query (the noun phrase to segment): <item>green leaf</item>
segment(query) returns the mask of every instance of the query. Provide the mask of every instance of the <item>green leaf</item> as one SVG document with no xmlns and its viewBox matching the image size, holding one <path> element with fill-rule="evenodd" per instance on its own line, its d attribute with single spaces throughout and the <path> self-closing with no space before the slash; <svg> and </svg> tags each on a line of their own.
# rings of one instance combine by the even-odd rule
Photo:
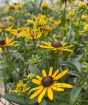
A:
<svg viewBox="0 0 88 105">
<path fill-rule="evenodd" d="M 81 70 L 81 66 L 78 60 L 73 60 L 72 62 L 78 70 L 79 72 Z"/>
<path fill-rule="evenodd" d="M 24 97 L 15 93 L 8 93 L 2 97 L 4 98 L 10 102 L 12 102 L 22 105 L 33 105 L 31 104 L 35 105 L 33 104 L 37 103 L 37 100 L 35 99 L 31 101 L 32 100 L 30 100 L 26 97 Z"/>
<path fill-rule="evenodd" d="M 76 100 L 76 99 L 79 95 L 80 93 L 82 88 L 80 87 L 74 87 L 71 92 L 70 97 L 70 101 L 69 105 L 73 105 Z"/>
<path fill-rule="evenodd" d="M 79 70 L 79 69 L 75 63 L 66 61 L 64 62 L 62 62 L 61 65 L 65 65 L 72 68 L 74 70 L 80 71 Z"/>
<path fill-rule="evenodd" d="M 78 71 L 70 70 L 68 74 L 78 77 L 80 77 L 80 73 Z"/>
</svg>

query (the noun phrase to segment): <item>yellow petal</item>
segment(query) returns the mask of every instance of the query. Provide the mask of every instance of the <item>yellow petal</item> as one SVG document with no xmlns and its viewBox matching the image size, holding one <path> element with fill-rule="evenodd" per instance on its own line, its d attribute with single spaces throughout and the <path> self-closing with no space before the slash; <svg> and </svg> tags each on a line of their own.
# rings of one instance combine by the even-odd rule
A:
<svg viewBox="0 0 88 105">
<path fill-rule="evenodd" d="M 54 83 L 54 86 L 61 88 L 73 88 L 73 86 L 69 84 L 63 83 Z"/>
<path fill-rule="evenodd" d="M 42 79 L 43 78 L 38 75 L 36 75 L 36 78 L 41 81 Z"/>
<path fill-rule="evenodd" d="M 57 77 L 55 76 L 59 73 L 59 69 L 57 70 L 53 73 L 52 78 Z"/>
<path fill-rule="evenodd" d="M 29 94 L 33 91 L 37 90 L 41 88 L 42 88 L 42 86 L 38 86 L 38 87 L 33 88 L 27 93 Z"/>
<path fill-rule="evenodd" d="M 53 85 L 52 84 L 51 88 L 56 91 L 64 91 L 64 89 L 62 88 L 57 87 Z"/>
<path fill-rule="evenodd" d="M 54 67 L 50 67 L 49 74 L 48 76 L 52 76 L 53 68 Z"/>
<path fill-rule="evenodd" d="M 38 98 L 38 103 L 40 103 L 41 102 L 43 98 L 46 93 L 47 88 L 44 88 L 42 92 L 40 94 Z"/>
<path fill-rule="evenodd" d="M 40 88 L 29 97 L 29 99 L 33 99 L 34 98 L 38 95 L 39 95 L 41 91 L 42 91 L 44 87 L 42 85 L 41 88 Z"/>
<path fill-rule="evenodd" d="M 38 45 L 42 48 L 46 48 L 51 49 L 54 47 L 50 46 Z"/>
<path fill-rule="evenodd" d="M 54 78 L 54 80 L 57 80 L 64 76 L 68 71 L 69 70 L 65 70 L 63 71 Z"/>
<path fill-rule="evenodd" d="M 49 43 L 42 41 L 42 45 L 50 46 L 50 43 Z"/>
<path fill-rule="evenodd" d="M 46 71 L 44 70 L 42 70 L 42 73 L 43 77 L 47 77 Z"/>
<path fill-rule="evenodd" d="M 18 90 L 12 90 L 8 91 L 11 92 L 18 93 Z"/>
<path fill-rule="evenodd" d="M 32 82 L 36 84 L 41 84 L 41 81 L 36 79 L 32 79 Z"/>
<path fill-rule="evenodd" d="M 48 96 L 50 100 L 53 100 L 53 92 L 51 88 L 52 87 L 48 87 L 47 94 L 48 92 Z"/>
</svg>

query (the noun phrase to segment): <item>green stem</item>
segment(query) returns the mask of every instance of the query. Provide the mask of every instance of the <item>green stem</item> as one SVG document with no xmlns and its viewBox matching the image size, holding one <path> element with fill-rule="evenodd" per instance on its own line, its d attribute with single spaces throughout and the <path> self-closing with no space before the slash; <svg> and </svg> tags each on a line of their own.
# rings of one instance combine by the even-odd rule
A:
<svg viewBox="0 0 88 105">
<path fill-rule="evenodd" d="M 15 71 L 15 68 L 12 62 L 9 52 L 8 48 L 4 48 L 4 59 L 7 66 L 8 66 L 8 70 L 10 75 L 14 82 L 16 82 L 16 79 L 14 77 L 13 73 L 12 73 L 14 69 Z"/>
<path fill-rule="evenodd" d="M 7 93 L 6 83 L 6 79 L 5 70 L 3 68 L 2 73 L 3 77 L 3 81 L 4 85 L 5 93 Z"/>
<path fill-rule="evenodd" d="M 62 26 L 64 26 L 65 28 L 66 16 L 66 6 L 67 2 L 65 2 L 64 5 L 64 9 L 62 19 Z"/>
</svg>

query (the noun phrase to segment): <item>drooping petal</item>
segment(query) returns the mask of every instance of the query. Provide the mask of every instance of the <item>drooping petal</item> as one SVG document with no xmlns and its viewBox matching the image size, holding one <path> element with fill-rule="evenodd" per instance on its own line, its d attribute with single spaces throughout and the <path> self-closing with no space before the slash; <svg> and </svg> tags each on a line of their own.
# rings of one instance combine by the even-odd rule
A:
<svg viewBox="0 0 88 105">
<path fill-rule="evenodd" d="M 52 100 L 53 100 L 53 92 L 51 88 L 52 87 L 48 87 L 47 91 L 49 99 Z"/>
<path fill-rule="evenodd" d="M 49 73 L 48 76 L 52 76 L 53 68 L 54 67 L 50 67 Z"/>
<path fill-rule="evenodd" d="M 42 45 L 38 45 L 42 48 L 47 48 L 52 49 L 54 47 L 50 46 L 48 46 L 44 45 L 46 46 Z"/>
<path fill-rule="evenodd" d="M 42 45 L 50 46 L 50 43 L 42 41 Z"/>
<path fill-rule="evenodd" d="M 69 70 L 65 70 L 63 71 L 57 75 L 54 79 L 55 80 L 57 80 L 64 76 L 68 71 Z"/>
<path fill-rule="evenodd" d="M 64 91 L 64 89 L 62 88 L 57 87 L 53 85 L 52 84 L 51 88 L 56 91 Z"/>
<path fill-rule="evenodd" d="M 32 99 L 39 95 L 41 92 L 42 90 L 43 92 L 44 87 L 42 85 L 40 89 L 39 89 L 30 96 L 29 99 Z"/>
<path fill-rule="evenodd" d="M 36 79 L 32 79 L 32 82 L 36 84 L 41 84 L 41 81 Z"/>
<path fill-rule="evenodd" d="M 36 78 L 41 81 L 42 79 L 43 78 L 38 75 L 36 75 Z"/>
<path fill-rule="evenodd" d="M 42 73 L 43 77 L 47 77 L 46 71 L 44 70 L 42 70 Z"/>
<path fill-rule="evenodd" d="M 42 86 L 38 86 L 38 87 L 33 88 L 27 93 L 29 94 L 33 91 L 37 90 L 41 88 L 42 88 Z"/>
<path fill-rule="evenodd" d="M 54 83 L 54 87 L 55 86 L 59 88 L 73 88 L 73 86 L 69 84 L 63 83 Z"/>
<path fill-rule="evenodd" d="M 58 73 L 59 73 L 59 69 L 57 70 L 53 73 L 52 78 L 55 78 Z"/>
<path fill-rule="evenodd" d="M 64 48 L 63 51 L 73 52 L 73 50 L 67 49 Z"/>
<path fill-rule="evenodd" d="M 43 90 L 38 97 L 38 103 L 40 103 L 41 102 L 43 98 L 46 93 L 47 88 L 44 88 Z"/>
</svg>

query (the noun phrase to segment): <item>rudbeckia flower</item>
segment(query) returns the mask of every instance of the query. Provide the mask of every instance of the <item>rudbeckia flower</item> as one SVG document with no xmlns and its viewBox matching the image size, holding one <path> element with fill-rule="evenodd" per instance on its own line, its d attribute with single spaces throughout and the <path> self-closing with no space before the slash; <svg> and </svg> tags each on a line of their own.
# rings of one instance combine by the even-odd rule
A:
<svg viewBox="0 0 88 105">
<path fill-rule="evenodd" d="M 10 29 L 9 32 L 13 35 L 18 36 L 18 37 L 23 35 L 23 29 L 22 28 L 18 28 L 16 29 Z"/>
<path fill-rule="evenodd" d="M 1 39 L 0 40 L 0 47 L 11 46 L 15 43 L 13 40 L 13 38 L 9 38 L 6 36 L 5 38 Z"/>
<path fill-rule="evenodd" d="M 88 24 L 85 24 L 84 28 L 82 29 L 86 32 L 88 32 Z"/>
<path fill-rule="evenodd" d="M 44 9 L 48 9 L 49 7 L 49 3 L 48 2 L 44 2 L 41 4 L 41 8 Z"/>
<path fill-rule="evenodd" d="M 10 90 L 10 92 L 14 92 L 20 94 L 24 93 L 29 90 L 29 86 L 28 88 L 27 85 L 22 82 L 24 81 L 20 80 L 17 84 L 17 85 L 15 90 Z"/>
<path fill-rule="evenodd" d="M 28 30 L 23 32 L 25 37 L 31 40 L 40 38 L 42 35 L 42 33 L 39 28 L 30 29 L 32 28 L 28 29 Z"/>
<path fill-rule="evenodd" d="M 53 24 L 56 25 L 56 26 L 61 24 L 61 20 L 54 20 Z"/>
<path fill-rule="evenodd" d="M 77 6 L 79 10 L 80 9 L 83 9 L 87 8 L 87 3 L 83 1 L 82 1 L 80 2 L 79 2 Z"/>
<path fill-rule="evenodd" d="M 28 98 L 31 99 L 32 99 L 36 97 L 37 95 L 38 97 L 38 103 L 40 103 L 41 102 L 43 98 L 46 94 L 47 93 L 49 99 L 52 100 L 53 100 L 53 90 L 58 91 L 64 91 L 64 88 L 72 88 L 73 86 L 69 84 L 64 83 L 60 83 L 56 81 L 58 80 L 65 75 L 68 71 L 69 70 L 65 70 L 60 73 L 59 74 L 59 70 L 56 70 L 53 74 L 53 67 L 51 67 L 48 74 L 47 74 L 45 70 L 42 70 L 42 77 L 38 75 L 36 75 L 36 79 L 32 79 L 32 82 L 35 84 L 40 85 L 30 90 L 29 93 L 32 91 L 36 91 Z"/>
<path fill-rule="evenodd" d="M 70 18 L 74 17 L 75 13 L 74 9 L 73 11 L 72 9 L 70 12 L 69 10 L 68 17 L 69 18 Z"/>
<path fill-rule="evenodd" d="M 43 41 L 41 45 L 38 45 L 42 48 L 44 48 L 52 50 L 63 51 L 73 52 L 73 51 L 69 49 L 69 48 L 73 46 L 74 45 L 67 45 L 67 43 L 63 41 L 59 41 L 49 42 L 45 42 Z"/>
<path fill-rule="evenodd" d="M 10 5 L 5 7 L 4 10 L 7 11 L 18 9 L 20 9 L 24 6 L 21 4 L 13 4 L 15 5 Z"/>
</svg>

